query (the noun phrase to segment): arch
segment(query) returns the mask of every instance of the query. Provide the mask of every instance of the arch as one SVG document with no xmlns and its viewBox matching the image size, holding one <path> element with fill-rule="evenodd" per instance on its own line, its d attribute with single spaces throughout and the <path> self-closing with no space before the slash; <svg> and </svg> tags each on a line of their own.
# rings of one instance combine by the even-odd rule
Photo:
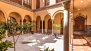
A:
<svg viewBox="0 0 91 51">
<path fill-rule="evenodd" d="M 31 23 L 32 20 L 30 15 L 25 15 L 24 18 L 26 21 L 30 21 Z"/>
<path fill-rule="evenodd" d="M 80 13 L 79 12 L 79 16 L 78 14 L 74 20 L 85 20 L 86 19 L 85 16 Z"/>
<path fill-rule="evenodd" d="M 42 15 L 43 19 L 43 21 L 48 14 L 51 18 L 52 19 L 51 15 L 49 13 L 45 13 Z"/>
<path fill-rule="evenodd" d="M 58 12 L 56 14 L 55 12 L 54 20 L 54 24 L 61 24 L 59 25 L 63 26 L 63 13 L 59 12 Z M 61 34 L 62 32 L 61 33 L 62 29 L 63 28 L 57 28 L 59 29 L 54 28 L 54 33 L 55 33 Z"/>
<path fill-rule="evenodd" d="M 39 16 L 42 21 L 42 19 L 40 15 L 36 15 L 35 18 L 36 21 Z"/>
<path fill-rule="evenodd" d="M 49 27 L 48 26 L 48 20 L 50 19 L 51 21 L 51 16 L 50 15 L 46 15 L 44 18 L 44 20 L 45 32 L 50 33 L 52 31 L 48 29 Z M 51 27 L 49 28 L 51 29 L 53 28 Z M 50 23 L 50 25 L 51 25 L 51 24 Z"/>
<path fill-rule="evenodd" d="M 25 24 L 26 20 L 27 21 L 31 22 L 32 20 L 30 15 L 25 15 L 23 20 L 23 24 Z M 31 32 L 31 27 L 30 30 Z"/>
<path fill-rule="evenodd" d="M 43 32 L 41 31 L 42 27 L 41 17 L 39 16 L 37 16 L 36 21 L 36 28 L 37 32 Z"/>
<path fill-rule="evenodd" d="M 23 16 L 19 11 L 13 10 L 11 10 L 7 12 L 9 14 L 6 16 L 9 16 L 11 12 L 12 14 L 13 12 L 19 14 L 22 18 Z"/>
<path fill-rule="evenodd" d="M 19 25 L 20 24 L 21 24 L 20 20 L 22 19 L 20 14 L 16 12 L 11 12 L 9 15 L 9 17 L 14 17 Z"/>
<path fill-rule="evenodd" d="M 51 17 L 48 21 L 48 29 L 52 29 L 52 22 Z"/>
<path fill-rule="evenodd" d="M 0 21 L 6 22 L 4 21 L 6 21 L 4 13 L 0 10 Z"/>
<path fill-rule="evenodd" d="M 6 19 L 7 15 L 8 16 L 5 10 L 6 9 L 2 9 L 0 6 L 0 10 L 4 13 Z"/>
<path fill-rule="evenodd" d="M 11 20 L 15 20 L 15 21 L 17 20 L 13 17 L 10 17 Z"/>
<path fill-rule="evenodd" d="M 53 19 L 55 19 L 53 18 L 57 15 L 55 14 L 62 13 L 63 13 L 63 10 L 58 10 L 52 15 Z"/>
</svg>

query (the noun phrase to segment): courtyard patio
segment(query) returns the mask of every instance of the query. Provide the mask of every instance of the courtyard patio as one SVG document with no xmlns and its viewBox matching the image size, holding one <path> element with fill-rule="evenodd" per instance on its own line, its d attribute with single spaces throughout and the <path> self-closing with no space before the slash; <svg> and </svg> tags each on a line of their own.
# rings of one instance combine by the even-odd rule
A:
<svg viewBox="0 0 91 51">
<path fill-rule="evenodd" d="M 49 49 L 50 49 L 54 48 L 55 50 L 56 51 L 63 51 L 63 41 L 61 36 L 58 36 L 61 38 L 57 39 L 53 36 L 49 35 L 48 35 L 37 33 L 33 34 L 33 35 L 29 33 L 28 34 L 20 35 L 20 36 L 17 42 L 16 43 L 16 51 L 38 51 L 42 50 L 47 47 L 49 47 Z M 13 42 L 13 39 L 11 35 L 10 37 L 4 38 L 3 41 L 5 40 L 9 40 Z M 12 48 L 8 48 L 8 50 L 6 51 L 14 51 L 14 49 Z M 14 37 L 16 38 L 15 39 L 19 36 L 18 35 Z"/>
<path fill-rule="evenodd" d="M 39 51 L 44 49 L 48 47 L 50 48 L 48 49 L 53 49 L 53 47 L 55 51 L 63 51 L 63 36 L 61 35 L 58 36 L 60 37 L 56 39 L 54 35 L 53 37 L 50 33 L 49 35 L 38 33 L 33 34 L 27 33 L 29 34 L 20 35 L 20 36 L 17 42 L 16 43 L 16 51 Z M 71 50 L 73 49 L 73 50 L 74 51 L 91 51 L 91 45 L 89 41 L 87 40 L 91 40 L 86 38 L 88 37 L 78 36 L 74 36 L 73 39 L 73 48 L 72 47 L 72 44 L 70 47 L 72 48 L 72 49 L 70 49 L 70 51 L 73 51 Z M 4 38 L 3 41 L 5 40 L 9 40 L 13 42 L 13 40 L 11 39 L 13 39 L 11 35 L 10 37 Z M 14 51 L 14 49 L 12 48 L 8 48 L 8 50 L 6 51 Z M 19 36 L 18 35 L 14 37 L 16 38 L 15 39 Z"/>
</svg>

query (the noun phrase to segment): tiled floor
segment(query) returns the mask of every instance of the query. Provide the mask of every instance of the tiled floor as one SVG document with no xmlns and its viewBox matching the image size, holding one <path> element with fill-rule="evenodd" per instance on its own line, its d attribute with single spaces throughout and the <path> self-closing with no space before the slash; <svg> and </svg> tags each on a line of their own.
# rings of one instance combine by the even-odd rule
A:
<svg viewBox="0 0 91 51">
<path fill-rule="evenodd" d="M 74 36 L 73 40 L 74 42 L 74 51 L 91 51 L 91 45 L 85 40 L 87 39 L 85 39 L 81 36 Z"/>
<path fill-rule="evenodd" d="M 62 46 L 63 43 L 62 42 L 63 42 L 63 38 L 62 41 L 56 41 L 56 40 L 54 40 L 55 38 L 54 36 L 51 36 L 51 35 L 44 35 L 44 34 L 39 34 L 37 33 L 37 34 L 31 35 L 31 34 L 25 34 L 25 35 L 21 35 L 16 45 L 16 49 L 17 51 L 39 51 L 40 48 L 38 48 L 38 46 L 42 46 L 43 44 L 45 44 L 45 43 L 54 43 L 57 42 L 56 46 L 52 45 L 53 46 L 56 47 L 55 49 L 58 51 L 58 50 L 61 51 L 61 50 L 59 50 L 60 49 L 64 47 Z M 73 47 L 74 47 L 74 51 L 91 51 L 91 45 L 86 41 L 86 39 L 84 39 L 84 37 L 81 36 L 75 36 L 73 37 Z M 36 45 L 33 45 L 33 46 L 27 45 L 27 44 L 22 44 L 22 41 L 24 39 L 24 37 L 29 37 L 32 36 L 35 37 L 39 42 L 38 41 Z M 7 51 L 13 51 L 13 48 L 8 49 Z M 8 40 L 12 40 L 12 37 L 7 38 Z M 15 37 L 17 37 L 16 35 Z M 61 45 L 59 46 L 59 44 Z M 45 38 L 46 38 L 46 39 Z M 57 47 L 56 46 L 57 46 Z M 62 51 L 63 51 L 63 50 Z M 71 51 L 72 51 L 72 50 Z"/>
<path fill-rule="evenodd" d="M 54 36 L 41 34 L 37 33 L 33 34 L 33 35 L 29 33 L 29 34 L 20 35 L 20 36 L 16 44 L 16 51 L 39 51 L 41 49 L 37 46 L 41 46 L 46 43 L 55 43 L 57 41 L 53 39 L 55 39 L 55 37 Z M 23 43 L 24 38 L 25 39 L 27 40 L 31 39 L 32 38 L 33 39 L 34 37 L 37 41 L 35 42 L 38 44 L 32 45 L 30 44 L 32 43 Z M 7 39 L 8 40 L 13 41 L 12 38 L 13 37 L 8 37 L 4 39 L 3 40 L 3 41 Z M 10 48 L 6 51 L 14 51 L 13 48 Z M 19 36 L 15 36 L 15 40 L 17 37 Z M 30 41 L 28 41 L 28 42 L 29 42 Z"/>
</svg>

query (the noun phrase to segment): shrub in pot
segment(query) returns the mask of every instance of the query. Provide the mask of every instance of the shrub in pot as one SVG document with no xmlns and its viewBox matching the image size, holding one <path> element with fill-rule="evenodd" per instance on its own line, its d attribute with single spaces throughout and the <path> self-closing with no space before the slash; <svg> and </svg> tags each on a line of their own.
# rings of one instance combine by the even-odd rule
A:
<svg viewBox="0 0 91 51">
<path fill-rule="evenodd" d="M 62 27 L 61 26 L 60 24 L 59 24 L 53 24 L 53 26 L 56 30 Z M 59 34 L 54 34 L 55 38 L 59 38 L 58 37 L 57 35 Z"/>
</svg>

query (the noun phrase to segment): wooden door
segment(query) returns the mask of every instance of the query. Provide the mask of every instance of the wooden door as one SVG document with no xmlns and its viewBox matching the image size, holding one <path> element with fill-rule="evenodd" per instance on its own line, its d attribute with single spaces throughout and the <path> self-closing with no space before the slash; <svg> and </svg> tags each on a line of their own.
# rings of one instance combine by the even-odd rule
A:
<svg viewBox="0 0 91 51">
<path fill-rule="evenodd" d="M 85 20 L 75 20 L 75 30 L 84 31 L 85 25 Z"/>
</svg>

